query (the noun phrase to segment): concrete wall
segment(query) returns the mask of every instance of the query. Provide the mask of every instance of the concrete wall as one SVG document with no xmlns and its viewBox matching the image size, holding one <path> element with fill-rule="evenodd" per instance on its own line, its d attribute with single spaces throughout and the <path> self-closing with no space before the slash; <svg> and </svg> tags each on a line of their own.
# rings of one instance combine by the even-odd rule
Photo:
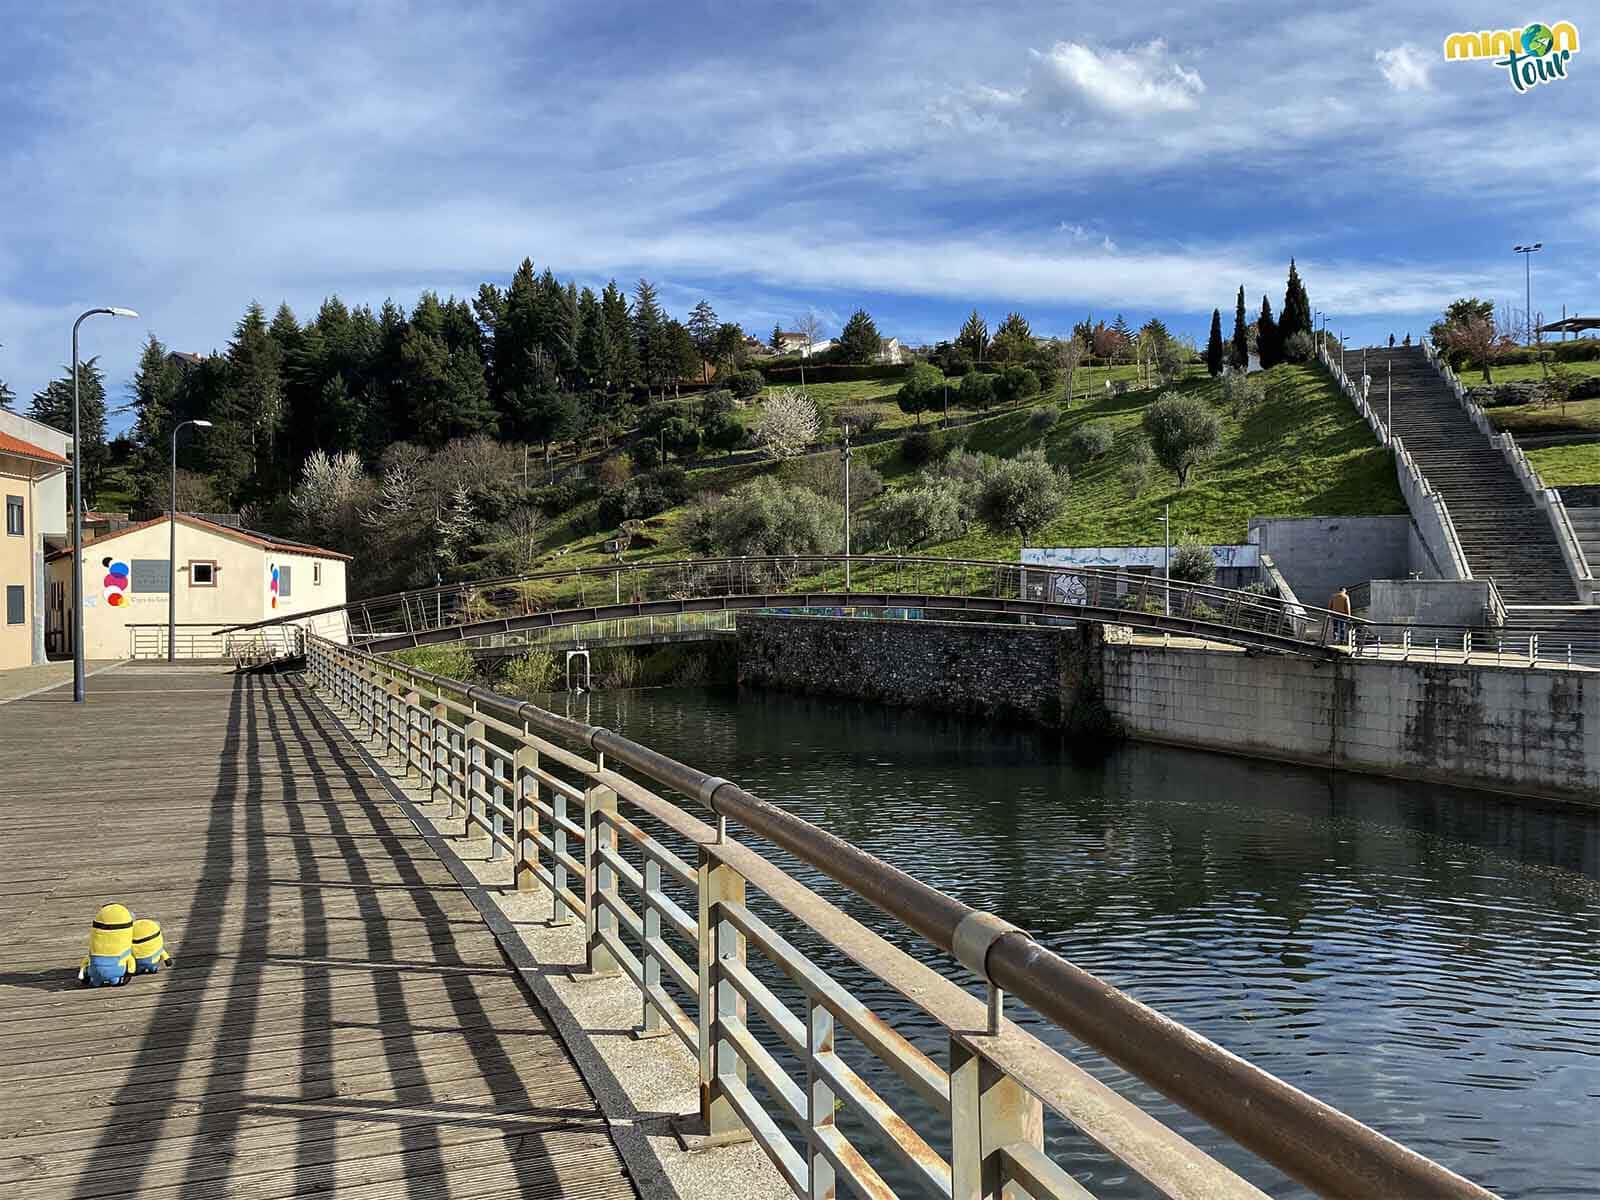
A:
<svg viewBox="0 0 1600 1200">
<path fill-rule="evenodd" d="M 1217 650 L 1177 649 L 1103 635 L 1095 624 L 1070 628 L 740 614 L 737 622 L 740 683 L 986 717 L 1015 717 L 1087 737 L 1105 736 L 1100 717 L 1112 717 L 1129 736 L 1198 748 L 1600 804 L 1600 673 L 1347 659 L 1333 661 Z"/>
<path fill-rule="evenodd" d="M 1365 616 L 1374 623 L 1408 625 L 1461 626 L 1478 627 L 1486 624 L 1489 599 L 1488 581 L 1468 580 L 1378 580 L 1371 581 L 1370 604 Z"/>
<path fill-rule="evenodd" d="M 1409 546 L 1412 524 L 1406 515 L 1372 517 L 1253 518 L 1248 522 L 1250 540 L 1272 559 L 1301 602 L 1322 608 L 1335 591 L 1374 579 L 1405 578 L 1414 567 Z"/>
<path fill-rule="evenodd" d="M 1354 660 L 1329 663 L 1282 656 L 1108 644 L 1103 649 L 1105 702 L 1133 737 L 1461 785 L 1600 803 L 1600 676 L 1587 672 Z"/>
</svg>

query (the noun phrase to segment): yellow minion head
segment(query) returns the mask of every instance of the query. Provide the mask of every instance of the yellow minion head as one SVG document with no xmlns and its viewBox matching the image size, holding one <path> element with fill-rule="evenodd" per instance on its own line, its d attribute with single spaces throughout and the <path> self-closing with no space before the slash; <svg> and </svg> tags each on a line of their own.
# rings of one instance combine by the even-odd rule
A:
<svg viewBox="0 0 1600 1200">
<path fill-rule="evenodd" d="M 171 956 L 166 949 L 160 923 L 152 919 L 142 918 L 132 923 L 132 948 L 139 973 L 156 973 L 163 965 L 171 962 Z"/>
<path fill-rule="evenodd" d="M 134 920 L 130 911 L 120 903 L 111 903 L 100 907 L 93 921 L 89 941 L 89 952 L 91 956 L 119 958 L 128 954 L 132 948 Z"/>
</svg>

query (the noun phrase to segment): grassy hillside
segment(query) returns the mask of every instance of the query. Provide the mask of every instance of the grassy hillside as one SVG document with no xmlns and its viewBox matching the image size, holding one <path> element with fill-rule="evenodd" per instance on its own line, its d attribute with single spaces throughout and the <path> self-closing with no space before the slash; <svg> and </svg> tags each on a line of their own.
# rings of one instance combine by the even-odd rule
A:
<svg viewBox="0 0 1600 1200">
<path fill-rule="evenodd" d="M 1532 448 L 1526 450 L 1527 456 L 1547 486 L 1590 484 L 1600 484 L 1600 443 L 1591 442 L 1582 444 Z"/>
<path fill-rule="evenodd" d="M 1405 512 L 1390 458 L 1324 372 L 1308 367 L 1282 366 L 1271 373 L 1281 392 L 1276 403 L 1263 402 L 1242 417 L 1223 410 L 1223 443 L 1218 457 L 1193 472 L 1187 489 L 1177 490 L 1175 477 L 1158 469 L 1138 498 L 1129 497 L 1120 476 L 1146 407 L 1159 393 L 1155 390 L 1077 399 L 1043 441 L 1048 457 L 1073 471 L 1066 513 L 1036 540 L 1045 545 L 1159 544 L 1162 507 L 1170 503 L 1174 536 L 1190 534 L 1216 542 L 1242 541 L 1249 516 L 1375 515 Z M 595 502 L 581 505 L 543 530 L 541 569 L 609 563 L 602 546 L 610 531 L 594 532 Z M 1031 410 L 1022 408 L 952 432 L 968 449 L 1009 456 L 1039 441 L 1027 426 Z M 685 541 L 686 504 L 650 519 L 644 526 L 652 545 L 630 549 L 629 561 L 675 558 L 692 554 Z M 926 549 L 929 554 L 1014 559 L 1019 549 L 1017 537 L 976 526 L 962 538 Z M 1072 430 L 1089 420 L 1106 420 L 1116 431 L 1113 450 L 1089 464 L 1071 464 L 1068 447 Z M 915 478 L 896 440 L 861 448 L 858 460 L 874 465 L 891 488 L 910 484 Z M 690 473 L 694 491 L 724 491 L 773 467 L 755 464 L 724 468 L 706 467 Z M 828 384 L 816 389 L 853 389 L 849 403 L 873 400 L 892 405 L 892 392 L 871 395 L 877 384 Z M 1220 405 L 1218 384 L 1194 378 L 1183 387 Z"/>
</svg>

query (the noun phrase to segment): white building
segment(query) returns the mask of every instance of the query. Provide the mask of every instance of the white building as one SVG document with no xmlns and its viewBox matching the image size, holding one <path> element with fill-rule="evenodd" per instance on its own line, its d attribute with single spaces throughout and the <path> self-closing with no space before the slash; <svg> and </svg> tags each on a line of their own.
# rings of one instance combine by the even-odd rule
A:
<svg viewBox="0 0 1600 1200">
<path fill-rule="evenodd" d="M 46 662 L 45 619 L 46 555 L 66 544 L 68 525 L 68 468 L 62 460 L 70 457 L 73 438 L 53 427 L 0 408 L 0 441 L 9 440 L 13 450 L 0 465 L 0 474 L 6 475 L 7 533 L 1 536 L 23 538 L 27 550 L 4 554 L 7 587 L 24 587 L 26 635 L 6 640 L 28 642 L 26 658 L 16 645 L 0 656 L 6 667 Z M 22 505 L 22 533 L 12 534 L 12 498 Z"/>
<path fill-rule="evenodd" d="M 82 550 L 85 657 L 92 658 L 165 657 L 169 601 L 175 599 L 179 657 L 229 656 L 229 638 L 221 632 L 230 627 L 346 604 L 346 567 L 348 555 L 245 529 L 230 528 L 186 514 L 178 514 L 175 597 L 169 587 L 169 519 L 165 516 L 86 539 Z M 70 609 L 72 554 L 70 548 L 49 555 L 46 633 L 52 654 L 72 654 Z M 338 638 L 343 625 L 319 622 L 317 633 Z"/>
</svg>

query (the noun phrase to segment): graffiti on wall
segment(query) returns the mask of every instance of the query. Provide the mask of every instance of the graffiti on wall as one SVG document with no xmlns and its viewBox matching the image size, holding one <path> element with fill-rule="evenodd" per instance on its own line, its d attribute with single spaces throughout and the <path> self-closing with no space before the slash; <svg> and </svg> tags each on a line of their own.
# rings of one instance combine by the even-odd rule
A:
<svg viewBox="0 0 1600 1200">
<path fill-rule="evenodd" d="M 130 568 L 127 562 L 109 557 L 102 558 L 102 565 L 108 570 L 103 582 L 103 594 L 108 605 L 114 607 L 119 607 L 127 604 L 130 584 Z"/>
</svg>

